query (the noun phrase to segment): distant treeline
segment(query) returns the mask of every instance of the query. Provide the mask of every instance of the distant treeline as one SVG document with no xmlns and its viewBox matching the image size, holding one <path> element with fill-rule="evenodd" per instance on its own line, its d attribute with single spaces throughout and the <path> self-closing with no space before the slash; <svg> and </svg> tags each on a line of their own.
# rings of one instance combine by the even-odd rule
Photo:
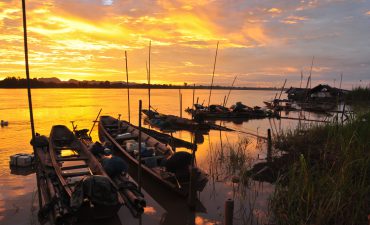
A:
<svg viewBox="0 0 370 225">
<path fill-rule="evenodd" d="M 126 88 L 127 84 L 124 82 L 97 81 L 77 81 L 71 82 L 67 81 L 55 82 L 49 82 L 41 81 L 36 78 L 30 79 L 31 88 Z M 8 77 L 1 81 L 0 82 L 0 88 L 27 88 L 27 79 L 23 78 L 15 77 Z M 185 82 L 184 85 L 160 84 L 152 84 L 149 86 L 153 89 L 193 89 L 194 87 L 193 85 L 187 85 Z M 231 89 L 238 90 L 277 90 L 280 88 L 275 88 L 245 87 L 234 87 Z M 148 84 L 129 83 L 129 87 L 132 88 L 139 89 L 148 88 Z M 213 86 L 212 89 L 230 89 L 230 87 L 224 86 Z M 198 85 L 194 88 L 199 89 L 208 89 L 211 87 L 209 86 Z"/>
</svg>

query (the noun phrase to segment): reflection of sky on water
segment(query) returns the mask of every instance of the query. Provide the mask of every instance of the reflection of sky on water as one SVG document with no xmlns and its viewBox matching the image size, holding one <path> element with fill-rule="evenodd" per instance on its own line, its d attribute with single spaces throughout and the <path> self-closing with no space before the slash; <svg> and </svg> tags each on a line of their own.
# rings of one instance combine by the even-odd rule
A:
<svg viewBox="0 0 370 225">
<path fill-rule="evenodd" d="M 35 175 L 19 176 L 11 174 L 8 163 L 10 155 L 21 152 L 28 153 L 33 152 L 29 143 L 31 134 L 29 124 L 29 116 L 26 89 L 5 90 L 0 88 L 0 118 L 9 121 L 9 127 L 0 128 L 0 197 L 0 222 L 8 221 L 26 222 L 30 216 L 31 196 L 35 186 Z M 91 128 L 92 122 L 102 107 L 102 115 L 110 115 L 115 117 L 121 114 L 123 119 L 127 118 L 127 101 L 126 91 L 122 89 L 37 89 L 32 91 L 33 97 L 35 126 L 38 133 L 48 135 L 53 124 L 64 124 L 71 127 L 70 121 L 74 121 L 78 128 Z M 143 224 L 220 224 L 223 220 L 224 200 L 233 197 L 233 185 L 230 177 L 221 175 L 215 180 L 211 174 L 209 184 L 200 195 L 200 199 L 206 211 L 194 213 L 187 210 L 186 202 L 165 202 L 167 209 L 147 194 L 148 204 L 142 219 Z M 288 127 L 293 127 L 298 123 L 294 121 L 280 121 L 263 119 L 265 120 L 253 120 L 242 123 L 225 122 L 221 124 L 242 132 L 226 132 L 212 131 L 207 135 L 203 135 L 203 143 L 198 146 L 197 154 L 197 164 L 206 171 L 210 173 L 210 162 L 217 159 L 215 152 L 222 144 L 225 149 L 228 144 L 232 144 L 243 138 L 248 137 L 249 141 L 247 153 L 248 157 L 254 160 L 265 157 L 264 147 L 258 147 L 261 143 L 251 136 L 245 134 L 245 132 L 259 133 L 265 137 L 267 128 L 273 127 L 274 131 Z M 252 217 L 244 214 L 254 207 L 252 213 L 254 220 L 258 217 L 263 218 L 266 211 L 266 203 L 268 194 L 272 192 L 272 185 L 253 182 L 243 196 L 235 194 L 235 212 L 236 224 L 243 224 L 245 220 Z M 155 90 L 151 91 L 152 106 L 161 112 L 179 115 L 179 105 L 178 90 Z M 262 106 L 262 101 L 271 99 L 275 95 L 275 91 L 232 91 L 229 101 L 230 104 L 240 101 L 250 106 L 258 105 Z M 133 89 L 131 93 L 131 122 L 137 125 L 138 113 L 138 100 L 143 99 L 143 107 L 147 106 L 147 90 Z M 119 218 L 123 224 L 138 224 L 138 219 L 131 219 L 126 209 L 120 209 Z M 217 103 L 222 102 L 228 90 L 214 90 L 212 94 L 212 102 Z M 192 104 L 192 90 L 182 90 L 184 109 Z M 195 90 L 200 102 L 208 98 L 209 90 Z M 21 207 L 16 218 L 12 218 L 11 211 L 7 210 L 14 204 Z M 190 141 L 192 135 L 188 132 L 178 132 L 173 135 Z M 94 140 L 98 140 L 98 134 L 95 126 L 92 136 Z M 222 172 L 222 161 L 217 167 L 218 173 Z M 190 117 L 184 111 L 183 117 Z"/>
</svg>

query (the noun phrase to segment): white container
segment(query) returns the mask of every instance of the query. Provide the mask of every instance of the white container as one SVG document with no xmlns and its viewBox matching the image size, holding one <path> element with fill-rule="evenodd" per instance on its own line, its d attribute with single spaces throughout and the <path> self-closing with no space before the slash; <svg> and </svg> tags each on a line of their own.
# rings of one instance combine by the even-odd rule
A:
<svg viewBox="0 0 370 225">
<path fill-rule="evenodd" d="M 34 155 L 32 154 L 25 154 L 19 153 L 21 154 L 17 154 L 10 156 L 10 164 L 11 166 L 22 167 L 28 167 L 33 165 L 34 161 Z"/>
</svg>

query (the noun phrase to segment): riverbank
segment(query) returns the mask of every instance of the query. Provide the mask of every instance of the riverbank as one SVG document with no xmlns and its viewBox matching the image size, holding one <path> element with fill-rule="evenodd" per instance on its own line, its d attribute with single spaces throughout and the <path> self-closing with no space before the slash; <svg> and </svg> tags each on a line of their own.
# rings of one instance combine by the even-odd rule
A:
<svg viewBox="0 0 370 225">
<path fill-rule="evenodd" d="M 285 155 L 285 161 L 278 163 L 283 167 L 279 168 L 281 172 L 276 181 L 276 189 L 270 200 L 270 207 L 277 224 L 367 224 L 370 207 L 370 141 L 369 137 L 370 131 L 370 110 L 360 110 L 356 116 L 344 124 L 335 122 L 324 125 L 315 125 L 307 127 L 298 127 L 294 130 L 290 130 L 280 133 L 275 137 L 274 145 L 277 150 Z"/>
</svg>

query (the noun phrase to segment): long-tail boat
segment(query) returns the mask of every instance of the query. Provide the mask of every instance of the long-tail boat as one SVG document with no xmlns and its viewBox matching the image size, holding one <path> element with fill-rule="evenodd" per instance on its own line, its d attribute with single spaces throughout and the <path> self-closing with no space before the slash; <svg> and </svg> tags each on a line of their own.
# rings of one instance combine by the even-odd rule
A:
<svg viewBox="0 0 370 225">
<path fill-rule="evenodd" d="M 197 147 L 197 145 L 193 143 L 174 137 L 171 135 L 165 133 L 159 132 L 155 130 L 143 127 L 142 126 L 142 131 L 158 140 L 159 141 L 165 144 L 168 144 L 173 148 L 181 147 L 189 149 L 196 149 Z"/>
<path fill-rule="evenodd" d="M 186 112 L 190 113 L 196 121 L 202 121 L 206 119 L 209 120 L 222 120 L 243 119 L 247 120 L 252 119 L 259 119 L 271 117 L 277 117 L 277 114 L 270 110 L 266 110 L 260 107 L 256 106 L 252 108 L 244 105 L 239 102 L 233 107 L 229 108 L 219 105 L 211 105 L 208 107 L 204 107 L 198 104 L 195 104 L 193 109 L 187 108 Z"/>
<path fill-rule="evenodd" d="M 208 132 L 211 128 L 210 124 L 204 123 L 199 123 L 195 121 L 185 118 L 183 118 L 173 115 L 162 114 L 152 110 L 149 110 L 143 109 L 142 112 L 146 117 L 145 121 L 149 123 L 151 126 L 159 128 L 162 130 L 171 130 L 175 131 L 180 130 L 199 131 L 203 131 Z"/>
<path fill-rule="evenodd" d="M 137 187 L 135 183 L 130 180 L 129 176 L 125 173 L 115 174 L 114 177 L 110 177 L 114 183 L 115 187 L 119 192 L 125 201 L 127 207 L 131 213 L 135 217 L 139 217 L 144 211 L 144 207 L 146 206 L 146 202 L 142 193 Z M 87 147 L 90 152 L 96 143 L 93 143 L 92 138 L 86 133 L 90 130 L 86 129 L 80 130 L 73 130 L 76 136 L 81 142 L 81 143 Z M 102 148 L 104 147 L 100 145 Z"/>
<path fill-rule="evenodd" d="M 116 154 L 122 157 L 125 161 L 129 163 L 129 172 L 132 177 L 136 178 L 139 165 L 138 154 L 142 154 L 141 161 L 143 179 L 148 179 L 152 180 L 153 185 L 159 185 L 178 194 L 183 197 L 187 196 L 189 192 L 189 177 L 181 177 L 172 172 L 167 171 L 163 163 L 165 161 L 171 158 L 175 154 L 170 146 L 164 144 L 155 139 L 144 132 L 141 133 L 141 140 L 139 140 L 139 129 L 126 121 L 116 119 L 110 116 L 101 116 L 99 122 L 99 139 L 103 142 L 110 142 L 115 149 Z M 207 175 L 200 169 L 196 167 L 195 181 L 196 181 L 194 186 L 197 191 L 202 191 L 208 181 Z M 152 154 L 143 156 L 143 154 L 138 152 L 138 148 L 139 142 L 146 151 L 151 150 Z"/>
<path fill-rule="evenodd" d="M 96 159 L 66 126 L 62 125 L 56 125 L 52 127 L 49 139 L 49 143 L 48 154 L 40 155 L 43 159 L 45 164 L 48 161 L 53 169 L 55 180 L 53 186 L 64 198 L 61 203 L 65 214 L 71 214 L 79 220 L 109 218 L 115 216 L 117 212 L 124 203 L 124 201 L 115 189 L 111 180 L 107 175 L 100 164 Z M 94 192 L 90 190 L 95 189 Z"/>
</svg>

